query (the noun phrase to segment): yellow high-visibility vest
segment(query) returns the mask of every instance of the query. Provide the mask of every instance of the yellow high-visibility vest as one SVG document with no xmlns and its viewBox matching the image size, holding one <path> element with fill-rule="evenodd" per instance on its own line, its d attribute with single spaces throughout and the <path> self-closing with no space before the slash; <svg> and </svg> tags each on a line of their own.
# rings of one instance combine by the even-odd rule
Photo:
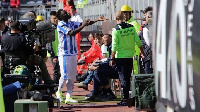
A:
<svg viewBox="0 0 200 112">
<path fill-rule="evenodd" d="M 133 17 L 131 17 L 130 20 L 126 21 L 126 23 L 128 23 L 134 26 L 137 33 L 140 31 L 140 27 L 141 27 L 139 23 L 135 20 L 134 21 Z M 138 74 L 138 65 L 137 60 L 133 60 L 133 62 L 134 74 Z M 139 56 L 140 55 L 140 51 L 139 47 L 135 44 L 135 51 L 134 56 Z"/>
<path fill-rule="evenodd" d="M 131 17 L 130 20 L 126 21 L 126 23 L 128 23 L 134 26 L 136 30 L 137 34 L 140 30 L 141 25 L 135 20 L 134 21 L 133 17 Z"/>
<path fill-rule="evenodd" d="M 77 8 L 83 8 L 85 4 L 89 3 L 88 2 L 88 0 L 78 0 L 77 4 Z"/>
</svg>

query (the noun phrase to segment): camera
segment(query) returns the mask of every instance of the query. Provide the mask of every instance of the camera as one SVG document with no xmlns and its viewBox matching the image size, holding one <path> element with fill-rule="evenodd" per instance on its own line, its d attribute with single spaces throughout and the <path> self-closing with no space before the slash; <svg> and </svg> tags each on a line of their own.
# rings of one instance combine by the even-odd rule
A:
<svg viewBox="0 0 200 112">
<path fill-rule="evenodd" d="M 47 43 L 53 42 L 55 39 L 55 30 L 52 26 L 52 23 L 49 21 L 41 21 L 37 22 L 33 19 L 29 18 L 23 18 L 19 20 L 20 24 L 20 30 L 23 34 L 25 37 L 27 41 L 27 44 L 33 47 L 36 43 L 37 44 L 42 47 L 45 47 Z"/>
<path fill-rule="evenodd" d="M 20 22 L 20 26 L 18 27 L 20 27 L 20 31 L 23 33 L 30 31 L 34 29 L 36 29 L 36 21 L 34 19 L 30 18 L 22 18 L 18 21 Z"/>
<path fill-rule="evenodd" d="M 36 28 L 37 26 L 37 31 L 40 32 L 41 38 L 40 38 L 42 45 L 43 46 L 44 46 L 48 43 L 55 41 L 55 30 L 52 26 L 52 23 L 49 21 L 39 21 L 38 23 L 37 21 Z"/>
</svg>

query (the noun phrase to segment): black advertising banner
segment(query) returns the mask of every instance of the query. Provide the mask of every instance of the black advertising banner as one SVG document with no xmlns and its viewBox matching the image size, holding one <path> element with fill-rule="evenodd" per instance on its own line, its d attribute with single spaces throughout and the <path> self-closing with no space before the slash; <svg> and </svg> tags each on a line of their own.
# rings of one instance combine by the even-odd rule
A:
<svg viewBox="0 0 200 112">
<path fill-rule="evenodd" d="M 156 92 L 158 99 L 158 101 L 167 106 L 169 106 L 178 112 L 200 112 L 200 0 L 155 0 L 154 4 L 153 29 L 153 45 L 155 77 L 156 85 Z"/>
</svg>

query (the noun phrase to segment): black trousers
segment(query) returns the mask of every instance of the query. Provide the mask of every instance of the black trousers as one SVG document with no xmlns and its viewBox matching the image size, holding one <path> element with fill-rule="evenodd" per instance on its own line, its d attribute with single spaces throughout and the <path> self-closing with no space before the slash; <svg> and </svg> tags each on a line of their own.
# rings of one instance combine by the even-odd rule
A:
<svg viewBox="0 0 200 112">
<path fill-rule="evenodd" d="M 93 94 L 97 95 L 99 94 L 98 89 L 99 91 L 99 86 L 105 86 L 109 84 L 109 80 L 110 78 L 114 78 L 115 79 L 119 77 L 117 70 L 113 68 L 108 64 L 110 63 L 102 63 L 97 70 L 92 73 L 94 73 L 93 76 L 94 74 L 93 87 Z"/>
<path fill-rule="evenodd" d="M 52 64 L 54 68 L 53 69 L 53 81 L 57 84 L 59 84 L 59 80 L 61 76 L 60 71 L 60 69 L 59 62 L 55 63 L 53 62 L 53 58 L 51 58 Z"/>
<path fill-rule="evenodd" d="M 109 64 L 110 63 L 104 63 L 106 64 L 102 64 L 96 72 L 94 72 L 94 75 L 96 79 L 100 82 L 102 86 L 105 86 L 109 84 L 109 79 L 112 79 L 110 78 L 114 79 L 118 79 L 119 77 L 118 72 L 116 68 L 112 68 Z"/>
<path fill-rule="evenodd" d="M 130 84 L 130 80 L 133 67 L 133 58 L 119 58 L 115 59 L 115 60 L 119 76 L 119 78 L 121 82 L 121 84 L 123 88 L 124 99 L 128 99 L 129 98 Z"/>
</svg>

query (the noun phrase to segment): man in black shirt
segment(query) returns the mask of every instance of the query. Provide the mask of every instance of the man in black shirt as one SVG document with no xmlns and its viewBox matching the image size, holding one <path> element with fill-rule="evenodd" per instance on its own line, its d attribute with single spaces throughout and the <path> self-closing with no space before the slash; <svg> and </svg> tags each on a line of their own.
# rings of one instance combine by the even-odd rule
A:
<svg viewBox="0 0 200 112">
<path fill-rule="evenodd" d="M 1 60 L 5 60 L 4 59 L 5 55 L 2 49 L 1 48 L 1 41 L 2 37 L 8 30 L 8 26 L 5 25 L 5 19 L 1 17 L 0 18 L 0 52 Z M 2 61 L 2 62 L 3 62 L 4 61 Z M 3 64 L 4 66 L 4 63 Z"/>
<path fill-rule="evenodd" d="M 48 84 L 52 84 L 53 82 L 47 70 L 46 64 L 45 63 L 42 57 L 38 56 L 39 55 L 34 55 L 34 51 L 37 51 L 37 47 L 32 48 L 28 45 L 26 45 L 26 41 L 24 37 L 19 35 L 20 31 L 20 22 L 16 21 L 13 21 L 10 25 L 10 29 L 11 29 L 10 33 L 3 35 L 2 42 L 2 47 L 6 55 L 12 55 L 21 59 L 22 64 L 35 65 L 39 66 L 41 70 L 42 74 L 42 76 L 41 76 L 44 81 L 44 83 Z"/>
<path fill-rule="evenodd" d="M 32 49 L 28 46 L 27 46 L 25 41 L 26 41 L 24 37 L 19 34 L 20 32 L 20 27 L 19 29 L 20 23 L 18 21 L 14 21 L 14 23 L 13 21 L 10 27 L 11 27 L 11 32 L 3 35 L 2 42 L 2 47 L 5 52 L 6 55 L 12 55 L 18 57 L 24 61 L 26 61 L 28 59 L 29 55 L 33 54 L 34 53 L 33 49 Z"/>
</svg>

